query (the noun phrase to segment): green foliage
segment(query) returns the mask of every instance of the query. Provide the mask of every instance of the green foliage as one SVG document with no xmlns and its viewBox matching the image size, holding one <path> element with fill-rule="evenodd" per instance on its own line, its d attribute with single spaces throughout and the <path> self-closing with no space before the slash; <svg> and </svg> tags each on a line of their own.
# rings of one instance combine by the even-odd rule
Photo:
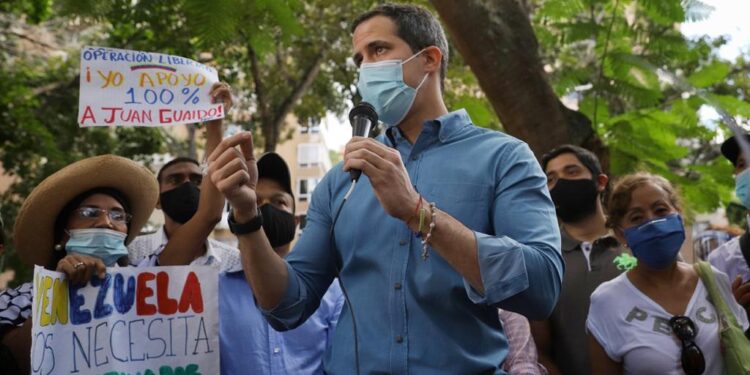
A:
<svg viewBox="0 0 750 375">
<path fill-rule="evenodd" d="M 719 61 L 714 61 L 710 64 L 702 67 L 691 75 L 686 81 L 695 88 L 706 88 L 721 82 L 725 79 L 730 72 L 731 66 L 727 62 Z"/>
<path fill-rule="evenodd" d="M 711 211 L 731 199 L 733 188 L 731 164 L 718 156 L 717 131 L 699 122 L 698 112 L 704 104 L 719 105 L 732 115 L 750 118 L 750 106 L 747 102 L 749 85 L 747 64 L 742 58 L 736 62 L 722 61 L 714 51 L 723 44 L 724 40 L 686 40 L 674 24 L 690 20 L 705 18 L 712 8 L 697 0 L 544 0 L 533 12 L 533 22 L 540 42 L 544 63 L 553 68 L 549 79 L 558 96 L 572 95 L 579 99 L 579 110 L 593 120 L 595 130 L 609 148 L 610 173 L 615 177 L 639 170 L 645 170 L 663 175 L 680 188 L 689 212 Z M 697 90 L 706 95 L 695 96 Z M 592 89 L 580 88 L 592 85 Z"/>
</svg>

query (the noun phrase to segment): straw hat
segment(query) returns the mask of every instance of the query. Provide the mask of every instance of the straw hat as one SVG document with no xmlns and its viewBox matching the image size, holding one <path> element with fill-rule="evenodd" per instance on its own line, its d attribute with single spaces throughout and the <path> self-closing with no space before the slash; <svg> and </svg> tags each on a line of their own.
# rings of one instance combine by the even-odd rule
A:
<svg viewBox="0 0 750 375">
<path fill-rule="evenodd" d="M 80 194 L 95 188 L 112 188 L 122 193 L 128 201 L 133 215 L 129 228 L 126 244 L 133 240 L 147 221 L 155 207 L 159 194 L 158 182 L 150 170 L 129 159 L 113 155 L 102 155 L 81 160 L 65 167 L 48 177 L 37 186 L 25 200 L 18 214 L 14 229 L 14 243 L 22 260 L 28 264 L 47 265 L 51 259 L 54 243 L 54 228 L 56 219 L 62 210 L 69 202 Z"/>
</svg>

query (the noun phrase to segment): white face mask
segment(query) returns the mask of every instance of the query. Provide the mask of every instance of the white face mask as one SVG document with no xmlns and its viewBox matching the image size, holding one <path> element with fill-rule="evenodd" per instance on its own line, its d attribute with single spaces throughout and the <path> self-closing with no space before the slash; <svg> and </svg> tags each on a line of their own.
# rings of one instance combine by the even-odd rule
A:
<svg viewBox="0 0 750 375">
<path fill-rule="evenodd" d="M 391 127 L 399 124 L 408 113 L 414 102 L 417 92 L 426 80 L 430 73 L 426 73 L 416 89 L 409 86 L 403 81 L 403 65 L 413 59 L 425 50 L 421 50 L 404 61 L 398 60 L 388 60 L 371 63 L 362 63 L 359 70 L 359 80 L 357 84 L 358 90 L 364 101 L 371 104 L 375 109 L 380 121 Z"/>
</svg>

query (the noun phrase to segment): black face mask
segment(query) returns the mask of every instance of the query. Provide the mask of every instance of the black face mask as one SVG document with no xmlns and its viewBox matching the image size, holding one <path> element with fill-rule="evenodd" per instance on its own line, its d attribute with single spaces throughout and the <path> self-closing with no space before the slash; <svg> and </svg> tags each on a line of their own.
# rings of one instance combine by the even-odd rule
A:
<svg viewBox="0 0 750 375">
<path fill-rule="evenodd" d="M 167 216 L 176 222 L 183 224 L 187 222 L 197 211 L 200 197 L 200 190 L 197 185 L 189 181 L 171 190 L 160 193 L 160 203 L 162 209 Z"/>
<path fill-rule="evenodd" d="M 574 180 L 560 179 L 556 183 L 554 188 L 550 191 L 551 197 L 555 205 L 557 215 L 562 222 L 567 223 L 574 223 L 578 222 L 594 213 L 597 207 L 597 198 L 598 196 L 597 187 L 594 181 L 589 179 L 578 179 Z"/>
<path fill-rule="evenodd" d="M 270 204 L 265 204 L 259 207 L 263 220 L 263 229 L 272 247 L 275 248 L 285 245 L 291 242 L 294 238 L 296 225 L 294 215 L 288 212 L 279 209 Z"/>
</svg>

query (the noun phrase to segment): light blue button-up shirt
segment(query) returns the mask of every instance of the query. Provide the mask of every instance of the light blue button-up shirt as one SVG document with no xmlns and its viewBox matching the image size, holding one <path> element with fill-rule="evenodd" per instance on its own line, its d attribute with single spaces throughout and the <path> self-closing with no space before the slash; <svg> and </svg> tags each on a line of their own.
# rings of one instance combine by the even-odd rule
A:
<svg viewBox="0 0 750 375">
<path fill-rule="evenodd" d="M 417 141 L 412 145 L 393 127 L 379 140 L 399 150 L 412 183 L 425 198 L 472 230 L 476 237 L 480 271 L 485 293 L 481 295 L 433 249 L 427 261 L 422 259 L 420 239 L 402 221 L 388 215 L 381 206 L 367 177 L 363 174 L 340 214 L 335 229 L 335 243 L 342 260 L 341 276 L 347 288 L 357 325 L 361 374 L 429 374 L 502 374 L 501 365 L 507 353 L 507 343 L 497 312 L 498 307 L 523 314 L 532 319 L 544 319 L 550 314 L 558 299 L 564 267 L 560 252 L 561 240 L 555 213 L 541 168 L 526 144 L 508 135 L 474 126 L 464 109 L 425 123 Z M 331 244 L 330 229 L 334 214 L 350 185 L 350 177 L 339 164 L 326 175 L 313 194 L 306 227 L 294 250 L 286 259 L 289 275 L 286 293 L 279 305 L 264 314 L 276 329 L 290 329 L 302 323 L 316 308 L 320 299 L 336 276 L 335 264 L 338 258 Z M 325 362 L 326 373 L 351 375 L 355 373 L 354 338 L 352 326 L 352 311 L 345 306 Z"/>
<path fill-rule="evenodd" d="M 320 306 L 306 322 L 295 329 L 283 332 L 278 332 L 269 326 L 256 305 L 251 290 L 242 271 L 220 274 L 219 282 L 220 344 L 220 354 L 221 374 L 231 375 L 238 374 L 267 375 L 323 375 L 323 360 L 326 350 L 330 343 L 344 300 L 338 283 L 333 283 L 320 302 Z"/>
</svg>

